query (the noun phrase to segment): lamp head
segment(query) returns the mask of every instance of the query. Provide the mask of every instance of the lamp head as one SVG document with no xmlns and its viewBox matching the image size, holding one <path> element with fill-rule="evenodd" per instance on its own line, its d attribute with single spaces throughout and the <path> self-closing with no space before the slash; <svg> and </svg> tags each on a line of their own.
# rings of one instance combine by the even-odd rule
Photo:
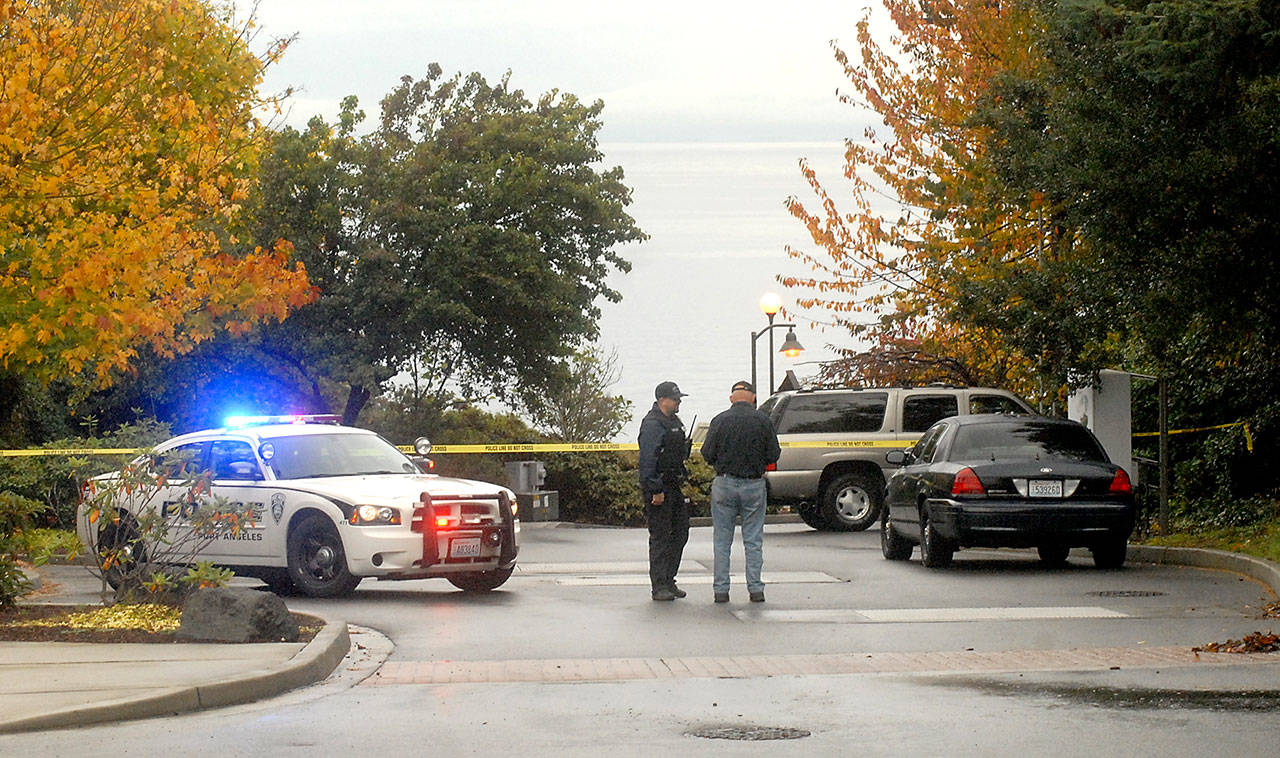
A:
<svg viewBox="0 0 1280 758">
<path fill-rule="evenodd" d="M 785 340 L 779 351 L 789 358 L 796 358 L 804 349 L 797 339 L 793 328 L 788 330 Z"/>
</svg>

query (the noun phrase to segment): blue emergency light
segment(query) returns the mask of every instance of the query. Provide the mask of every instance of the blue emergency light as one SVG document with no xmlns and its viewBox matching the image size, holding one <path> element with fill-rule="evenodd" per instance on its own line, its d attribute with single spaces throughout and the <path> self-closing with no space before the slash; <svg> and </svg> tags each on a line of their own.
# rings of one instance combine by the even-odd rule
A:
<svg viewBox="0 0 1280 758">
<path fill-rule="evenodd" d="M 224 422 L 226 428 L 241 428 L 250 426 L 284 424 L 327 423 L 337 423 L 341 422 L 341 416 L 334 414 L 288 414 L 282 415 L 234 416 L 227 417 Z"/>
</svg>

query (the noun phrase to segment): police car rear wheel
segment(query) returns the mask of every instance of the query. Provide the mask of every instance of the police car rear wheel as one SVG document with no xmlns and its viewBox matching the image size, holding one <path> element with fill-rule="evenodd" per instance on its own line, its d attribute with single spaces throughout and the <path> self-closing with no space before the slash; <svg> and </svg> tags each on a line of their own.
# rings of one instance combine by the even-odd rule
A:
<svg viewBox="0 0 1280 758">
<path fill-rule="evenodd" d="M 449 575 L 449 580 L 455 587 L 470 592 L 485 592 L 493 590 L 505 583 L 512 574 L 514 567 L 509 568 L 463 574 Z"/>
<path fill-rule="evenodd" d="M 288 571 L 293 583 L 304 594 L 314 597 L 333 597 L 347 594 L 359 584 L 361 578 L 350 574 L 340 536 L 330 521 L 323 516 L 313 515 L 302 520 L 288 535 Z"/>
<path fill-rule="evenodd" d="M 145 551 L 138 528 L 128 514 L 123 514 L 118 522 L 104 526 L 99 532 L 99 565 L 105 579 L 112 589 L 119 589 L 129 575 L 135 572 L 139 563 L 145 561 Z"/>
</svg>

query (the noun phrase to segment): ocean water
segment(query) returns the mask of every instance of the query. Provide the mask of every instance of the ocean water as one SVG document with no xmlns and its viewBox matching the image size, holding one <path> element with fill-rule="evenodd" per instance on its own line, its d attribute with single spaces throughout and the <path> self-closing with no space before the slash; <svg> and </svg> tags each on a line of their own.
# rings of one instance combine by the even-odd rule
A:
<svg viewBox="0 0 1280 758">
<path fill-rule="evenodd" d="M 634 417 L 615 441 L 635 441 L 639 418 L 651 408 L 654 386 L 663 380 L 675 380 L 686 394 L 679 416 L 690 426 L 696 416 L 700 424 L 728 406 L 729 389 L 736 380 L 751 378 L 751 334 L 769 324 L 758 304 L 763 293 L 776 292 L 788 308 L 798 295 L 776 283 L 778 275 L 807 273 L 801 265 L 787 257 L 784 246 L 813 248 L 804 227 L 786 211 L 785 200 L 792 194 L 807 203 L 814 197 L 799 171 L 799 158 L 806 157 L 829 189 L 839 184 L 844 146 L 837 143 L 603 144 L 607 165 L 621 165 L 634 195 L 630 213 L 651 239 L 619 250 L 633 264 L 630 274 L 614 273 L 609 283 L 624 296 L 620 304 L 602 303 L 600 350 L 617 352 L 621 376 L 612 391 L 634 402 Z M 775 387 L 791 368 L 801 377 L 815 373 L 815 363 L 833 357 L 827 344 L 849 345 L 849 335 L 821 331 L 806 321 L 797 321 L 796 335 L 806 350 L 793 360 L 774 353 Z M 767 396 L 769 369 L 767 334 L 757 341 L 757 390 L 762 399 Z M 781 346 L 787 330 L 774 329 L 775 349 Z"/>
</svg>

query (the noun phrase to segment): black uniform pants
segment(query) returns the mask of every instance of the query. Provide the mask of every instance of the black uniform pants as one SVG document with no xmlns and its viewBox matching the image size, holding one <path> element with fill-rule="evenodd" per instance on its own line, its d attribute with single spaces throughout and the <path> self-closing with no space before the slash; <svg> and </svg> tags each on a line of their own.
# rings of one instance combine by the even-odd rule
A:
<svg viewBox="0 0 1280 758">
<path fill-rule="evenodd" d="M 646 516 L 649 532 L 649 559 L 652 588 L 657 589 L 669 586 L 674 583 L 684 548 L 688 540 L 690 521 L 688 505 L 678 484 L 664 486 L 664 502 L 658 506 L 646 501 Z"/>
</svg>

